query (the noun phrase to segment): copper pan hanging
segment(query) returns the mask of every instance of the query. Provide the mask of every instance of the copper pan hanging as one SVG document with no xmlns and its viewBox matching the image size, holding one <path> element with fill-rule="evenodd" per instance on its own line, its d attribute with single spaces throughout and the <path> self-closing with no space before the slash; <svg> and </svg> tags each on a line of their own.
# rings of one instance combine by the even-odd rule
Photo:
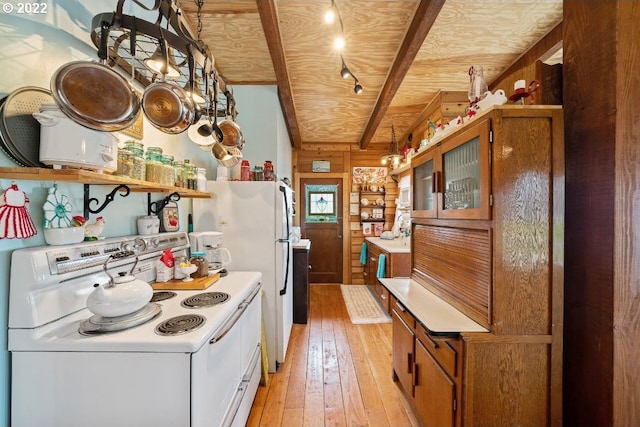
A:
<svg viewBox="0 0 640 427">
<path fill-rule="evenodd" d="M 223 134 L 223 138 L 222 143 L 228 147 L 240 147 L 243 143 L 243 136 L 241 128 L 235 121 L 236 112 L 235 109 L 235 101 L 232 93 L 226 90 L 225 95 L 227 99 L 226 112 L 226 117 L 218 125 Z"/>
<path fill-rule="evenodd" d="M 62 111 L 70 118 L 79 124 L 91 129 L 102 131 L 120 131 L 130 126 L 137 120 L 140 110 L 140 102 L 135 91 L 124 77 L 106 65 L 108 40 L 110 24 L 103 21 L 101 29 L 100 47 L 98 53 L 101 62 L 75 61 L 64 65 L 55 72 L 51 80 L 51 90 L 52 96 Z"/>
</svg>

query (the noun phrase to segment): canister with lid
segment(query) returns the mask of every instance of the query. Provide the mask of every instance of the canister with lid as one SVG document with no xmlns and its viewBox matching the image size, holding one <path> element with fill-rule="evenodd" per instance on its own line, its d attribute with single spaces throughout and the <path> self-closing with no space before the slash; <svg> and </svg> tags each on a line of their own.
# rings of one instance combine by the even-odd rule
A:
<svg viewBox="0 0 640 427">
<path fill-rule="evenodd" d="M 189 276 L 195 279 L 195 278 L 208 277 L 208 263 L 206 259 L 206 255 L 205 252 L 195 251 L 191 253 L 190 263 L 199 267 Z"/>
<path fill-rule="evenodd" d="M 197 188 L 195 188 L 199 191 L 206 191 L 207 182 L 206 173 L 206 169 L 204 168 L 197 168 Z"/>
<path fill-rule="evenodd" d="M 158 147 L 148 147 L 146 151 L 145 159 L 146 167 L 146 180 L 152 182 L 162 184 L 163 182 L 163 173 L 162 152 L 162 148 Z"/>
<path fill-rule="evenodd" d="M 250 165 L 248 160 L 242 160 L 241 165 L 241 181 L 247 181 L 251 180 L 250 175 Z"/>
<path fill-rule="evenodd" d="M 274 181 L 275 177 L 273 165 L 271 161 L 267 160 L 264 165 L 264 180 L 267 181 Z"/>
<path fill-rule="evenodd" d="M 257 164 L 254 168 L 254 181 L 264 181 L 264 176 L 263 167 L 258 165 Z"/>
<path fill-rule="evenodd" d="M 173 164 L 174 156 L 170 155 L 164 155 L 160 158 L 163 165 L 162 184 L 170 186 L 175 186 L 175 176 Z"/>
<path fill-rule="evenodd" d="M 141 143 L 133 140 L 125 141 L 124 149 L 132 153 L 133 155 L 133 169 L 130 178 L 144 181 L 146 178 L 146 168 L 144 156 L 144 145 Z"/>
<path fill-rule="evenodd" d="M 118 149 L 117 168 L 115 175 L 131 178 L 134 176 L 132 176 L 134 165 L 134 155 L 130 151 L 123 149 Z"/>
<path fill-rule="evenodd" d="M 174 161 L 175 181 L 175 187 L 187 188 L 187 174 L 185 164 L 183 161 Z"/>
</svg>

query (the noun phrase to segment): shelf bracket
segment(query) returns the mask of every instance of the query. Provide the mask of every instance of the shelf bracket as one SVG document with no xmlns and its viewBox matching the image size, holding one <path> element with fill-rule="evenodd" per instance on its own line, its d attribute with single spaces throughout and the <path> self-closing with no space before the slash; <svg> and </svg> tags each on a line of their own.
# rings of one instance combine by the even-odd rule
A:
<svg viewBox="0 0 640 427">
<path fill-rule="evenodd" d="M 148 215 L 157 214 L 171 201 L 175 201 L 175 202 L 179 201 L 181 197 L 178 192 L 173 192 L 168 196 L 163 199 L 159 200 L 155 202 L 151 202 L 151 193 L 147 193 L 148 211 Z"/>
<path fill-rule="evenodd" d="M 90 198 L 90 184 L 84 184 L 84 218 L 88 219 L 90 213 L 96 214 L 101 212 L 103 210 L 113 201 L 117 192 L 125 190 L 121 195 L 120 193 L 121 197 L 127 197 L 130 193 L 130 189 L 126 184 L 121 184 L 117 186 L 105 197 L 105 201 L 100 206 L 95 209 L 93 209 L 89 206 L 93 203 L 99 203 L 100 201 L 95 198 Z"/>
</svg>

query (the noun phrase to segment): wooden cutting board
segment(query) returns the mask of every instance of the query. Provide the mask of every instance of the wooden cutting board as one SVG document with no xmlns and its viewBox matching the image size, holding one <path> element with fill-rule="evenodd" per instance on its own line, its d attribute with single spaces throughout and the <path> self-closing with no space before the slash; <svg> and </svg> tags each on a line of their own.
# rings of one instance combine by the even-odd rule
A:
<svg viewBox="0 0 640 427">
<path fill-rule="evenodd" d="M 153 282 L 151 285 L 154 290 L 202 290 L 207 288 L 219 280 L 220 276 L 219 272 L 207 277 L 200 278 L 196 278 L 189 282 L 185 282 L 180 279 L 176 279 L 165 282 Z"/>
</svg>

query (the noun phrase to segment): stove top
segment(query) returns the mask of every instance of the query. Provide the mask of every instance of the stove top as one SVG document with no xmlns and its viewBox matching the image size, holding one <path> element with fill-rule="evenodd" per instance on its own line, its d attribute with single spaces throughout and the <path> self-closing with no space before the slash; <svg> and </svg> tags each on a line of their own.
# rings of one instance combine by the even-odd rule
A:
<svg viewBox="0 0 640 427">
<path fill-rule="evenodd" d="M 196 290 L 186 291 L 182 290 L 174 291 L 176 296 L 165 300 L 154 302 L 161 307 L 161 314 L 146 322 L 131 328 L 105 334 L 82 334 L 79 330 L 81 325 L 92 317 L 92 313 L 85 308 L 58 320 L 36 328 L 9 328 L 8 347 L 9 351 L 75 351 L 138 352 L 172 352 L 191 353 L 196 351 L 211 339 L 212 335 L 224 325 L 225 320 L 232 315 L 245 298 L 249 296 L 262 280 L 262 274 L 258 272 L 231 272 L 225 277 L 220 279 L 210 287 L 208 291 Z M 204 323 L 196 329 L 173 335 L 160 335 L 155 331 L 159 325 L 173 318 L 186 315 L 196 315 L 204 317 Z M 229 296 L 226 302 L 208 307 L 194 308 L 187 308 L 181 305 L 182 301 L 203 293 L 216 293 L 224 293 Z"/>
</svg>

